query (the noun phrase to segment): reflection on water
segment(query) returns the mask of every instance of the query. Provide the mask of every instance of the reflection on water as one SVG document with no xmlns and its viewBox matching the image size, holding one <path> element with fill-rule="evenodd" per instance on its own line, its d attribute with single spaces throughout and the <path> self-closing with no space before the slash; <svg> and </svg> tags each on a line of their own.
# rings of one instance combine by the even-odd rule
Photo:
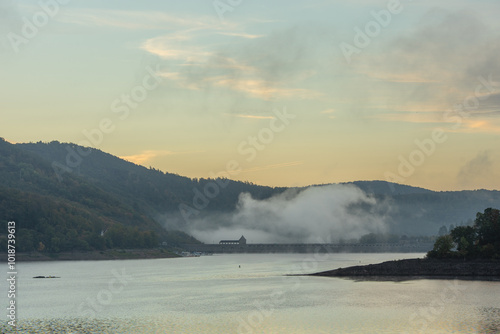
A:
<svg viewBox="0 0 500 334">
<path fill-rule="evenodd" d="M 44 333 L 67 334 L 86 334 L 103 333 L 107 334 L 124 333 L 155 333 L 155 328 L 147 328 L 144 323 L 139 323 L 125 319 L 90 320 L 84 319 L 34 319 L 36 320 L 20 321 L 17 326 L 17 331 L 13 331 L 9 326 L 5 325 L 1 328 L 3 333 Z"/>
<path fill-rule="evenodd" d="M 385 334 L 432 333 L 437 334 L 446 333 L 489 334 L 500 333 L 500 308 L 482 308 L 477 310 L 479 315 L 474 321 L 468 322 L 463 320 L 470 318 L 470 314 L 463 317 L 450 318 L 446 316 L 435 320 L 433 324 L 425 329 L 411 326 L 403 321 L 385 321 L 384 318 L 390 318 L 383 312 L 376 312 L 365 318 L 359 318 L 356 325 L 348 321 L 350 309 L 345 310 L 346 319 L 339 319 L 333 324 L 324 327 L 325 320 L 317 317 L 310 317 L 308 325 L 296 327 L 289 325 L 294 322 L 294 316 L 301 316 L 294 311 L 291 316 L 265 323 L 258 328 L 251 327 L 241 316 L 236 316 L 230 320 L 230 324 L 219 322 L 217 316 L 191 319 L 180 314 L 178 318 L 166 319 L 160 317 L 94 319 L 42 319 L 20 320 L 15 331 L 9 326 L 5 324 L 0 325 L 1 333 L 21 333 L 88 334 L 96 333 L 111 334 L 121 333 L 125 334 L 146 333 L 152 334 L 177 333 L 203 333 L 210 334 L 233 333 L 285 333 L 289 334 L 316 333 L 347 333 L 354 334 L 377 333 Z"/>
<path fill-rule="evenodd" d="M 35 263 L 22 263 L 19 270 L 18 321 L 18 333 L 218 333 L 283 333 L 292 334 L 315 333 L 376 333 L 391 334 L 414 333 L 500 333 L 500 282 L 449 281 L 445 280 L 422 280 L 399 282 L 354 281 L 346 279 L 286 275 L 379 262 L 387 260 L 421 256 L 421 254 L 334 254 L 316 259 L 309 254 L 257 254 L 249 255 L 239 254 L 177 259 Z M 61 276 L 56 280 L 39 280 L 31 277 L 43 274 Z M 9 333 L 9 326 L 4 323 L 0 326 L 2 333 Z M 6 286 L 3 281 L 0 288 L 5 292 Z"/>
<path fill-rule="evenodd" d="M 123 318 L 101 319 L 35 319 L 24 321 L 19 321 L 16 330 L 12 330 L 11 326 L 3 324 L 0 327 L 1 333 L 46 334 L 50 333 L 57 334 L 142 334 L 189 333 L 203 333 L 210 334 L 233 333 L 233 331 L 227 332 L 227 328 L 221 327 L 207 323 L 203 324 L 202 323 L 184 324 L 178 323 L 174 324 L 170 321 L 166 319 L 156 319 L 145 317 L 138 319 Z"/>
<path fill-rule="evenodd" d="M 479 308 L 480 319 L 478 322 L 478 332 L 487 334 L 500 333 L 500 308 L 487 307 L 487 308 Z"/>
</svg>

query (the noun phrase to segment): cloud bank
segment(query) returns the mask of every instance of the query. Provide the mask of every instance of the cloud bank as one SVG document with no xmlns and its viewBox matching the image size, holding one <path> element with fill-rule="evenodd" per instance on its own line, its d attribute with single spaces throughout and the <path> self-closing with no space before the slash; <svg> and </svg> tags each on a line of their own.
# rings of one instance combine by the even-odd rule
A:
<svg viewBox="0 0 500 334">
<path fill-rule="evenodd" d="M 390 208 L 385 203 L 381 203 L 358 188 L 351 185 L 312 186 L 304 190 L 292 189 L 265 200 L 253 199 L 249 193 L 241 193 L 235 212 L 228 214 L 210 214 L 200 219 L 191 221 L 185 229 L 190 234 L 202 241 L 208 243 L 218 242 L 222 239 L 238 239 L 241 235 L 245 236 L 250 243 L 312 243 L 337 242 L 341 239 L 347 239 L 358 238 L 366 233 L 375 232 L 384 232 L 386 228 L 385 216 Z"/>
</svg>

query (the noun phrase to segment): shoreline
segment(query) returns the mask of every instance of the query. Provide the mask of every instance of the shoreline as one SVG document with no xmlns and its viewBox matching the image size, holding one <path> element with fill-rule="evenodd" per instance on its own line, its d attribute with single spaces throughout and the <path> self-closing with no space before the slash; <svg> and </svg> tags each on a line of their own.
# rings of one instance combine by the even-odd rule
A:
<svg viewBox="0 0 500 334">
<path fill-rule="evenodd" d="M 474 259 L 470 260 L 456 259 L 406 259 L 402 260 L 388 261 L 383 263 L 349 267 L 309 274 L 306 276 L 315 276 L 332 277 L 362 280 L 397 281 L 425 279 L 451 279 L 493 281 L 500 281 L 500 260 L 488 259 Z"/>
<path fill-rule="evenodd" d="M 171 258 L 176 258 L 180 256 L 170 251 L 163 249 L 112 249 L 108 250 L 102 251 L 78 252 L 45 253 L 36 252 L 24 253 L 16 253 L 16 262 L 29 262 L 52 261 L 85 261 L 108 260 L 148 259 Z M 8 256 L 2 257 L 2 262 L 6 262 Z"/>
</svg>

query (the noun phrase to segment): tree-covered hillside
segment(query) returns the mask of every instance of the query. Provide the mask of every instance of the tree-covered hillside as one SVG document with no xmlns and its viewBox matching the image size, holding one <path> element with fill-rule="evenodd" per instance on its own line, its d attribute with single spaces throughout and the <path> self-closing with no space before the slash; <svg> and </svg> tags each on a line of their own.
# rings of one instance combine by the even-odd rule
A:
<svg viewBox="0 0 500 334">
<path fill-rule="evenodd" d="M 164 241 L 171 245 L 197 241 L 183 232 L 167 230 L 167 226 L 189 232 L 189 222 L 183 221 L 182 210 L 196 210 L 195 218 L 211 217 L 212 213 L 231 213 L 236 210 L 240 194 L 248 193 L 256 200 L 264 200 L 288 190 L 223 179 L 193 179 L 137 165 L 96 149 L 82 147 L 74 144 L 54 142 L 48 143 L 11 144 L 1 139 L 0 144 L 0 222 L 6 224 L 10 219 L 17 222 L 21 250 L 35 250 L 56 251 L 113 248 L 152 247 Z M 366 212 L 383 216 L 390 234 L 414 236 L 423 235 L 436 235 L 440 229 L 467 222 L 486 207 L 500 207 L 500 191 L 484 191 L 436 192 L 420 188 L 379 181 L 357 181 L 352 183 L 377 200 L 376 204 L 352 203 L 348 209 L 354 214 L 364 211 L 360 216 L 366 216 Z M 211 227 L 217 228 L 218 221 L 211 221 Z M 6 227 L 0 233 L 0 238 L 5 237 Z M 300 192 L 308 187 L 293 190 Z"/>
<path fill-rule="evenodd" d="M 171 245 L 198 241 L 183 232 L 165 230 L 163 222 L 154 219 L 167 212 L 180 213 L 179 205 L 193 206 L 196 188 L 202 192 L 206 185 L 215 180 L 203 179 L 192 179 L 133 164 L 99 150 L 55 142 L 47 143 L 11 144 L 0 138 L 0 222 L 4 225 L 9 221 L 16 221 L 18 228 L 18 250 L 23 251 L 42 250 L 52 252 L 76 250 L 98 250 L 110 248 L 129 248 L 154 247 L 164 241 Z M 257 198 L 266 198 L 284 189 L 257 186 L 253 184 L 224 180 L 224 190 L 207 204 L 206 210 L 233 210 L 241 192 L 249 192 Z M 0 239 L 5 237 L 7 229 L 0 231 Z M 74 155 L 84 151 L 90 153 L 86 155 Z"/>
<path fill-rule="evenodd" d="M 472 191 L 437 192 L 396 195 L 390 197 L 384 196 L 390 202 L 393 209 L 389 216 L 394 233 L 404 233 L 412 235 L 437 235 L 440 227 L 445 226 L 449 228 L 455 226 L 468 223 L 475 218 L 477 212 L 483 210 L 488 207 L 498 207 L 500 204 L 500 191 L 477 190 Z"/>
<path fill-rule="evenodd" d="M 77 250 L 99 250 L 109 248 L 142 248 L 157 247 L 159 240 L 185 242 L 193 239 L 183 233 L 166 231 L 142 209 L 123 201 L 112 193 L 102 189 L 93 182 L 74 174 L 69 174 L 59 181 L 50 162 L 43 158 L 9 143 L 1 139 L 0 144 L 0 221 L 4 227 L 8 221 L 16 221 L 17 245 L 18 251 L 31 251 L 35 250 L 55 252 Z M 5 226 L 0 233 L 0 238 L 5 238 L 7 230 Z"/>
<path fill-rule="evenodd" d="M 64 179 L 69 175 L 77 175 L 94 184 L 104 191 L 114 194 L 124 201 L 138 208 L 150 210 L 149 214 L 178 211 L 180 204 L 192 205 L 197 190 L 203 193 L 206 185 L 215 181 L 203 178 L 197 179 L 192 179 L 151 168 L 147 168 L 124 160 L 96 149 L 83 148 L 73 144 L 55 142 L 43 143 L 16 144 L 23 150 L 34 153 L 51 162 L 54 174 L 58 173 L 59 179 Z M 240 193 L 247 192 L 257 199 L 263 199 L 285 190 L 285 188 L 275 188 L 255 185 L 251 183 L 225 180 L 223 188 L 219 186 L 219 193 L 210 200 L 205 209 L 209 211 L 230 211 L 234 209 Z M 85 149 L 91 152 L 86 156 L 77 154 Z M 75 157 L 75 153 L 80 157 L 80 161 Z"/>
</svg>

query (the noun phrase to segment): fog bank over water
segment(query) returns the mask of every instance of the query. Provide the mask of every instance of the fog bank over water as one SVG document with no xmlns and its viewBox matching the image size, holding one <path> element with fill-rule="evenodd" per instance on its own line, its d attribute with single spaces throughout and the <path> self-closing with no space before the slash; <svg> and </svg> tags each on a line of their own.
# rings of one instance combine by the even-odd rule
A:
<svg viewBox="0 0 500 334">
<path fill-rule="evenodd" d="M 238 239 L 241 235 L 245 236 L 249 243 L 266 243 L 270 242 L 285 243 L 312 243 L 337 242 L 341 239 L 358 238 L 363 235 L 372 232 L 385 232 L 387 227 L 385 216 L 391 209 L 386 203 L 382 203 L 353 185 L 329 185 L 327 186 L 314 186 L 303 190 L 291 189 L 265 200 L 256 200 L 247 193 L 240 194 L 236 210 L 232 213 L 209 214 L 203 218 L 191 220 L 186 227 L 185 231 L 200 240 L 207 243 L 216 243 L 223 239 Z"/>
</svg>

